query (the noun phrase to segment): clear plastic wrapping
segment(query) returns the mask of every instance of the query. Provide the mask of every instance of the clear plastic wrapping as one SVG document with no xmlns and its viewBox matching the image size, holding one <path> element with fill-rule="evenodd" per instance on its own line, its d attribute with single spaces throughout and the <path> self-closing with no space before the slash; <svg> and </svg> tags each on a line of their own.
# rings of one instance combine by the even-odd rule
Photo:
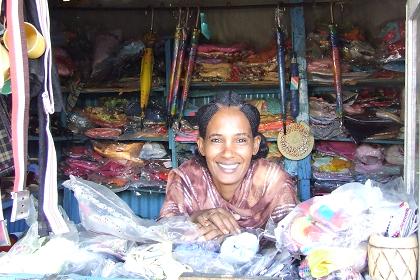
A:
<svg viewBox="0 0 420 280">
<path fill-rule="evenodd" d="M 62 184 L 73 191 L 78 201 L 80 218 L 84 228 L 92 232 L 108 234 L 127 240 L 142 242 L 149 241 L 168 241 L 179 242 L 196 239 L 200 236 L 196 226 L 185 217 L 173 217 L 157 222 L 150 220 L 140 218 L 134 214 L 127 204 L 123 201 L 113 192 L 104 186 L 72 176 Z"/>
</svg>

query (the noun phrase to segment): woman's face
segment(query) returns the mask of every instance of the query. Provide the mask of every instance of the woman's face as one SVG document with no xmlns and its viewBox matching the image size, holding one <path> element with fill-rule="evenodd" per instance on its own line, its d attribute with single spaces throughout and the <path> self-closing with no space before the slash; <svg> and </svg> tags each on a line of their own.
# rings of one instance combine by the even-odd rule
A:
<svg viewBox="0 0 420 280">
<path fill-rule="evenodd" d="M 240 111 L 238 107 L 222 107 L 212 118 L 208 124 L 205 139 L 199 137 L 197 142 L 200 153 L 205 157 L 208 167 L 216 187 L 223 189 L 232 188 L 235 190 L 241 183 L 249 168 L 252 156 L 258 152 L 260 141 L 260 136 L 253 137 L 250 124 L 244 113 Z"/>
</svg>

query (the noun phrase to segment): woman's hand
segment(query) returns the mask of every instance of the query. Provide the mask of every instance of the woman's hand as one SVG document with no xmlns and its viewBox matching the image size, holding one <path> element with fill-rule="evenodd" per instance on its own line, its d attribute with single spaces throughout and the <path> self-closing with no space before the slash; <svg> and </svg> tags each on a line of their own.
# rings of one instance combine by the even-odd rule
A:
<svg viewBox="0 0 420 280">
<path fill-rule="evenodd" d="M 208 209 L 195 212 L 191 216 L 191 220 L 195 223 L 199 224 L 199 229 L 202 234 L 206 240 L 210 240 L 228 234 L 240 233 L 240 228 L 234 216 L 228 211 L 222 208 L 215 208 L 213 209 Z"/>
</svg>

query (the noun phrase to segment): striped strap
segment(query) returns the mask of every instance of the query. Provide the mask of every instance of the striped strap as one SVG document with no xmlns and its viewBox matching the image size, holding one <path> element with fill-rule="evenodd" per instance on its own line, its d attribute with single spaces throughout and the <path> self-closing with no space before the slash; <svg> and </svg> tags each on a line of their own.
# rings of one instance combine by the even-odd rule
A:
<svg viewBox="0 0 420 280">
<path fill-rule="evenodd" d="M 24 190 L 26 178 L 27 150 L 27 138 L 29 115 L 29 85 L 28 62 L 25 34 L 23 28 L 23 0 L 7 0 L 7 9 L 6 14 L 7 22 L 7 26 L 10 35 L 9 40 L 10 72 L 12 91 L 12 146 L 15 172 L 14 185 L 12 196 L 14 200 L 11 218 L 11 221 L 22 219 L 27 217 L 29 213 L 28 208 L 29 197 L 28 192 Z M 19 203 L 16 202 L 19 198 Z"/>
<path fill-rule="evenodd" d="M 0 190 L 0 210 L 1 208 L 0 215 L 0 245 L 2 246 L 6 246 L 10 245 L 10 241 L 6 225 L 6 221 L 4 219 L 2 202 L 1 195 L 1 187 Z M 2 14 L 2 0 L 0 0 L 0 18 Z"/>
<path fill-rule="evenodd" d="M 57 158 L 56 151 L 52 135 L 50 131 L 50 119 L 49 115 L 54 113 L 54 102 L 51 71 L 52 67 L 52 58 L 50 34 L 50 24 L 48 3 L 47 0 L 36 0 L 37 8 L 37 12 L 42 33 L 45 39 L 46 45 L 45 53 L 43 57 L 44 61 L 44 69 L 45 73 L 44 84 L 44 90 L 42 94 L 42 98 L 45 114 L 45 116 L 39 116 L 46 118 L 45 132 L 47 141 L 47 157 L 44 186 L 43 209 L 49 223 L 51 230 L 56 234 L 67 233 L 69 229 L 58 209 L 57 176 Z"/>
</svg>

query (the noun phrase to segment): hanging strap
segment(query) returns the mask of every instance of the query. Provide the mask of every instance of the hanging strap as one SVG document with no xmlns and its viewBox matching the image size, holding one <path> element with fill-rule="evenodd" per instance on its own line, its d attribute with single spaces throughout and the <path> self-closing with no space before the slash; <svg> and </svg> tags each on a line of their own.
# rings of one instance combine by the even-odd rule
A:
<svg viewBox="0 0 420 280">
<path fill-rule="evenodd" d="M 9 246 L 10 244 L 10 240 L 8 234 L 6 223 L 3 213 L 3 208 L 1 196 L 1 187 L 0 189 L 0 210 L 1 208 L 0 215 L 0 246 Z M 0 19 L 2 15 L 2 0 L 0 0 Z"/>
<path fill-rule="evenodd" d="M 62 216 L 58 208 L 57 177 L 57 158 L 56 151 L 52 135 L 50 129 L 50 119 L 49 115 L 54 113 L 54 102 L 51 71 L 52 67 L 52 58 L 50 34 L 50 24 L 48 3 L 47 0 L 36 0 L 37 12 L 39 20 L 41 31 L 45 39 L 46 50 L 43 57 L 44 61 L 44 69 L 45 73 L 44 77 L 44 90 L 42 93 L 42 98 L 45 115 L 43 113 L 40 117 L 44 117 L 46 122 L 43 128 L 47 141 L 47 159 L 44 180 L 44 184 L 43 209 L 49 223 L 51 230 L 56 234 L 67 233 L 69 229 Z"/>
<path fill-rule="evenodd" d="M 12 195 L 14 201 L 11 216 L 11 221 L 14 221 L 26 218 L 29 214 L 29 192 L 24 189 L 26 179 L 27 149 L 27 138 L 29 115 L 29 84 L 28 63 L 26 41 L 23 26 L 23 0 L 7 0 L 7 8 L 6 14 L 8 31 L 10 35 L 8 43 L 9 47 L 10 61 L 10 72 L 12 91 L 12 148 L 13 152 L 15 173 L 14 184 Z"/>
</svg>

